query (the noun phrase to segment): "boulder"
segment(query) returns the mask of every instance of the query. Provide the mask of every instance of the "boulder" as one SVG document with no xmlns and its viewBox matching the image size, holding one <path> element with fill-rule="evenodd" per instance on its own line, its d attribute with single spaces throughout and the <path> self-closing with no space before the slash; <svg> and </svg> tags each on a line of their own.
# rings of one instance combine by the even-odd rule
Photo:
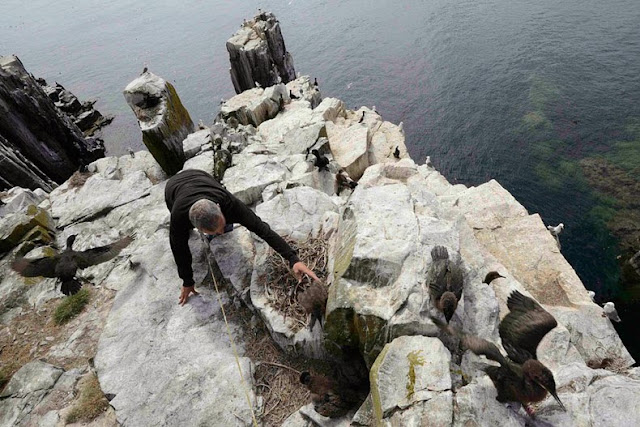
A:
<svg viewBox="0 0 640 427">
<path fill-rule="evenodd" d="M 160 77 L 147 71 L 127 85 L 124 91 L 124 97 L 138 120 L 143 136 L 143 142 L 149 151 L 167 174 L 172 175 L 181 170 L 185 160 L 182 143 L 186 136 L 195 130 L 194 125 L 187 110 L 183 106 L 173 85 Z"/>
<path fill-rule="evenodd" d="M 245 204 L 250 205 L 260 201 L 262 191 L 270 184 L 282 181 L 290 174 L 288 168 L 272 156 L 264 155 L 251 155 L 239 164 L 237 164 L 226 170 L 223 182 L 226 186 L 228 190 L 241 200 Z M 252 170 L 249 175 L 246 170 Z"/>
<path fill-rule="evenodd" d="M 206 128 L 195 132 L 190 134 L 184 139 L 183 143 L 183 151 L 185 155 L 186 159 L 190 159 L 198 154 L 203 151 L 212 150 L 212 135 L 210 129 Z"/>
<path fill-rule="evenodd" d="M 338 164 L 342 168 L 347 172 L 352 179 L 357 180 L 363 175 L 365 169 L 370 165 L 368 153 L 370 138 L 368 128 L 359 126 L 351 126 L 347 127 L 327 122 L 326 129 L 329 142 L 334 159 Z"/>
<path fill-rule="evenodd" d="M 279 105 L 281 96 L 285 102 L 289 102 L 289 95 L 284 84 L 278 84 L 265 89 L 257 88 L 242 92 L 223 103 L 220 112 L 222 119 L 227 120 L 232 117 L 236 119 L 240 124 L 258 126 L 265 121 L 274 118 L 280 111 Z"/>
</svg>

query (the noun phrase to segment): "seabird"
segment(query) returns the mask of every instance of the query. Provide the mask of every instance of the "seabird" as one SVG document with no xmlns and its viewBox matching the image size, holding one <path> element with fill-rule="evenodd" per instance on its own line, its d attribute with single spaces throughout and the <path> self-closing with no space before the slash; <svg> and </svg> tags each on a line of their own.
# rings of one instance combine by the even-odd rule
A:
<svg viewBox="0 0 640 427">
<path fill-rule="evenodd" d="M 220 105 L 224 104 L 226 101 L 224 98 L 221 98 L 220 101 Z"/>
<path fill-rule="evenodd" d="M 353 385 L 340 383 L 334 379 L 323 375 L 312 374 L 307 371 L 303 371 L 300 376 L 300 381 L 309 390 L 311 399 L 316 412 L 323 416 L 331 418 L 341 417 L 361 401 L 359 392 Z"/>
<path fill-rule="evenodd" d="M 148 72 L 148 68 L 146 65 L 143 69 L 141 74 L 139 75 L 142 75 Z"/>
<path fill-rule="evenodd" d="M 203 130 L 207 128 L 206 127 L 203 122 L 201 118 L 198 123 L 198 126 L 199 130 Z"/>
<path fill-rule="evenodd" d="M 293 100 L 299 99 L 299 97 L 293 94 L 293 93 L 290 89 L 290 98 Z"/>
<path fill-rule="evenodd" d="M 404 135 L 404 131 L 403 122 L 401 121 L 398 126 L 399 131 Z"/>
<path fill-rule="evenodd" d="M 322 319 L 325 313 L 327 300 L 328 296 L 326 287 L 322 284 L 314 281 L 308 288 L 298 295 L 298 301 L 308 316 L 310 316 L 309 329 L 312 330 L 317 320 L 322 328 Z"/>
<path fill-rule="evenodd" d="M 365 111 L 363 111 L 362 114 L 361 118 L 359 119 L 358 123 L 362 123 L 364 119 L 365 115 Z"/>
<path fill-rule="evenodd" d="M 282 94 L 280 94 L 279 103 L 279 109 L 280 111 L 284 110 L 285 106 L 285 102 Z"/>
<path fill-rule="evenodd" d="M 595 295 L 596 295 L 594 291 L 589 290 L 588 293 L 589 297 L 591 298 L 592 302 L 595 302 Z"/>
<path fill-rule="evenodd" d="M 498 278 L 505 278 L 505 276 L 500 275 L 498 272 L 494 271 L 490 271 L 485 277 L 482 283 L 487 284 L 489 284 L 494 280 Z"/>
<path fill-rule="evenodd" d="M 129 148 L 127 150 L 131 158 L 135 158 L 135 153 L 131 147 L 127 147 Z"/>
<path fill-rule="evenodd" d="M 556 226 L 547 226 L 547 228 L 553 236 L 557 236 L 563 231 L 564 225 L 565 224 L 561 223 Z"/>
<path fill-rule="evenodd" d="M 376 107 L 374 104 L 372 107 L 372 111 L 377 114 L 379 114 L 377 110 L 376 111 Z"/>
<path fill-rule="evenodd" d="M 255 81 L 254 80 L 255 87 L 260 88 L 261 88 L 261 86 L 259 82 Z"/>
<path fill-rule="evenodd" d="M 446 248 L 442 246 L 436 246 L 431 250 L 432 263 L 427 274 L 427 283 L 432 303 L 436 308 L 444 313 L 447 323 L 451 320 L 462 294 L 463 288 L 463 274 L 461 268 L 450 259 Z"/>
<path fill-rule="evenodd" d="M 496 387 L 497 393 L 496 399 L 500 402 L 520 402 L 530 416 L 534 416 L 534 409 L 528 404 L 543 401 L 549 392 L 558 403 L 562 409 L 566 411 L 556 392 L 556 385 L 552 372 L 537 359 L 536 351 L 540 342 L 547 333 L 558 325 L 556 320 L 534 300 L 514 290 L 506 301 L 510 311 L 499 324 L 499 334 L 508 357 L 504 357 L 497 347 L 492 343 L 476 336 L 466 334 L 432 317 L 432 321 L 444 331 L 459 338 L 463 347 L 479 355 L 485 355 L 488 359 L 498 362 L 501 366 L 488 366 L 484 369 Z"/>
<path fill-rule="evenodd" d="M 67 238 L 66 245 L 66 249 L 62 252 L 54 256 L 35 259 L 28 259 L 20 256 L 16 258 L 12 264 L 13 269 L 25 277 L 35 277 L 40 276 L 54 278 L 58 278 L 61 283 L 61 290 L 66 296 L 76 294 L 82 286 L 76 276 L 77 269 L 82 269 L 108 261 L 118 255 L 120 251 L 131 243 L 135 239 L 131 236 L 125 237 L 111 244 L 89 249 L 79 252 L 71 249 L 77 235 L 71 235 Z"/>
<path fill-rule="evenodd" d="M 316 158 L 314 164 L 317 167 L 322 171 L 323 169 L 328 171 L 329 169 L 328 170 L 329 159 L 325 156 L 320 154 L 318 150 L 314 148 L 311 152 Z"/>
<path fill-rule="evenodd" d="M 318 87 L 318 85 L 317 78 L 314 78 L 314 86 L 317 87 Z"/>
<path fill-rule="evenodd" d="M 395 151 L 394 149 L 393 155 L 396 159 L 400 159 L 400 153 L 399 146 L 396 146 Z"/>
<path fill-rule="evenodd" d="M 611 320 L 617 322 L 621 322 L 621 320 L 618 314 L 614 304 L 613 302 L 606 302 L 603 307 L 604 311 L 604 312 L 603 316 L 607 316 Z"/>
<path fill-rule="evenodd" d="M 354 189 L 358 185 L 357 182 L 352 180 L 344 169 L 340 169 L 336 175 L 337 187 L 337 195 L 340 195 L 341 191 L 347 188 Z"/>
</svg>

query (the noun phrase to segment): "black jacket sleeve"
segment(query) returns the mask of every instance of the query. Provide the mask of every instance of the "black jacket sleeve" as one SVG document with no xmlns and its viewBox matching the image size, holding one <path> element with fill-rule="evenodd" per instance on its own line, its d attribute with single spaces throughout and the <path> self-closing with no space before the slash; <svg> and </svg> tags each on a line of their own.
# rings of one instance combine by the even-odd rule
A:
<svg viewBox="0 0 640 427">
<path fill-rule="evenodd" d="M 250 209 L 240 201 L 236 199 L 233 207 L 237 217 L 238 222 L 257 235 L 261 238 L 289 262 L 290 268 L 299 260 L 296 251 L 287 244 L 285 240 L 276 233 Z"/>
<path fill-rule="evenodd" d="M 194 286 L 193 272 L 192 267 L 192 255 L 188 244 L 190 231 L 190 227 L 175 222 L 173 218 L 172 218 L 170 226 L 170 245 L 176 263 L 179 276 L 183 281 L 183 286 L 187 287 Z"/>
</svg>

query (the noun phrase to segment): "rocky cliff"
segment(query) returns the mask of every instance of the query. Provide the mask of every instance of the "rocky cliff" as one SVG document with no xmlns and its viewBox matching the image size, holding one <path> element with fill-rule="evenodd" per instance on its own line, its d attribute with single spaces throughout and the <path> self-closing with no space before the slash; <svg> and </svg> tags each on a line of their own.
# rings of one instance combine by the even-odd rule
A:
<svg viewBox="0 0 640 427">
<path fill-rule="evenodd" d="M 92 139 L 85 139 L 77 125 L 68 117 L 60 112 L 34 77 L 27 72 L 18 58 L 14 56 L 0 56 L 0 151 L 3 155 L 3 165 L 0 175 L 0 184 L 4 189 L 19 185 L 34 189 L 40 187 L 51 191 L 55 183 L 63 183 L 82 164 L 87 164 L 104 155 L 104 148 L 100 142 Z"/>
<path fill-rule="evenodd" d="M 195 168 L 213 172 L 217 149 L 235 153 L 223 181 L 227 188 L 248 204 L 277 232 L 300 243 L 314 236 L 327 242 L 329 298 L 324 329 L 301 328 L 274 307 L 265 288 L 269 247 L 240 226 L 209 244 L 222 271 L 232 286 L 222 298 L 224 306 L 245 305 L 265 324 L 274 342 L 286 351 L 333 361 L 338 347 L 356 347 L 370 368 L 371 395 L 362 407 L 335 421 L 316 414 L 312 405 L 303 406 L 283 423 L 288 426 L 329 425 L 534 425 L 591 426 L 640 424 L 636 408 L 640 400 L 640 373 L 600 307 L 594 304 L 537 214 L 529 214 L 496 180 L 474 187 L 450 184 L 428 161 L 419 164 L 407 156 L 402 129 L 365 107 L 351 111 L 339 99 L 325 98 L 313 109 L 311 101 L 274 96 L 309 83 L 306 76 L 285 85 L 245 92 L 221 107 L 227 117 L 251 117 L 246 124 L 222 120 L 184 139 L 185 169 Z M 249 358 L 244 329 L 251 327 L 237 319 L 230 320 L 231 334 L 240 351 L 241 379 L 214 290 L 206 286 L 182 308 L 177 303 L 180 283 L 168 244 L 169 213 L 162 200 L 166 174 L 146 151 L 136 155 L 102 159 L 89 165 L 90 177 L 78 188 L 68 181 L 47 195 L 17 190 L 3 197 L 5 218 L 28 218 L 27 210 L 42 209 L 59 230 L 54 238 L 60 247 L 69 234 L 78 234 L 77 247 L 81 249 L 115 240 L 118 236 L 135 232 L 138 238 L 115 260 L 83 271 L 94 292 L 116 294 L 102 301 L 104 317 L 89 307 L 89 319 L 62 333 L 53 346 L 36 343 L 32 353 L 46 362 L 31 362 L 15 373 L 0 397 L 2 425 L 55 425 L 63 422 L 68 403 L 55 397 L 74 388 L 89 366 L 71 367 L 67 359 L 80 353 L 92 358 L 102 389 L 110 400 L 111 416 L 123 425 L 251 425 L 251 412 L 245 391 L 258 418 L 271 410 L 264 406 L 264 388 L 255 384 L 253 374 L 262 357 Z M 434 311 L 424 284 L 434 245 L 444 245 L 464 269 L 464 295 L 451 324 L 500 345 L 497 324 L 506 313 L 505 299 L 514 288 L 534 298 L 555 316 L 559 324 L 542 342 L 537 354 L 553 372 L 566 414 L 549 398 L 538 405 L 536 421 L 495 401 L 495 389 L 481 369 L 483 359 L 440 340 L 428 314 Z M 28 306 L 43 310 L 60 295 L 52 279 L 23 280 L 7 267 L 16 249 L 0 260 L 3 328 L 0 335 L 3 348 L 12 348 Z M 206 277 L 206 248 L 195 233 L 191 241 L 197 283 Z M 358 181 L 358 187 L 337 193 L 335 173 L 342 168 Z M 307 153 L 316 148 L 330 159 L 329 171 L 317 169 Z M 484 285 L 482 278 L 490 270 L 500 271 L 505 277 Z"/>
</svg>

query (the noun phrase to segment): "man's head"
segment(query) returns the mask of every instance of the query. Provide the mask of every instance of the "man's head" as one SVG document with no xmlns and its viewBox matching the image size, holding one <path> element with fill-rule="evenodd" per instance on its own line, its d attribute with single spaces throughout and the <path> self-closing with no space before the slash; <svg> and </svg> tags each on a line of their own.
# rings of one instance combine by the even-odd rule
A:
<svg viewBox="0 0 640 427">
<path fill-rule="evenodd" d="M 210 235 L 215 235 L 223 233 L 226 222 L 218 204 L 206 199 L 200 199 L 192 205 L 189 211 L 189 217 L 191 224 L 201 232 Z"/>
</svg>

